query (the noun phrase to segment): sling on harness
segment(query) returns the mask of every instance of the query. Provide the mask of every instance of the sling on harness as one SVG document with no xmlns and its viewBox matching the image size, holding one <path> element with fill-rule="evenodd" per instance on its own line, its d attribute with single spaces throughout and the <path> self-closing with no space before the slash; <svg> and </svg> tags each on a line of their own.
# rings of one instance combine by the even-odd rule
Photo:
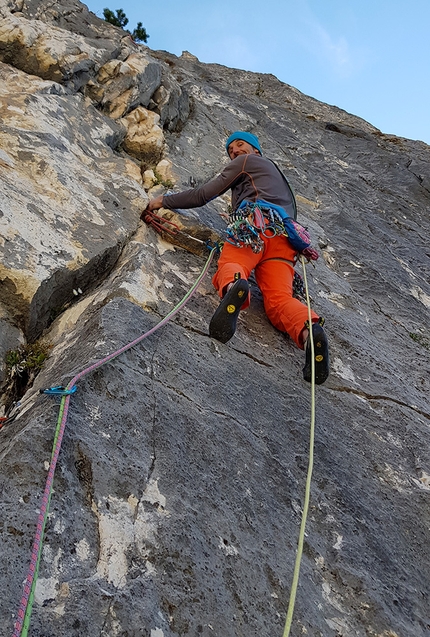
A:
<svg viewBox="0 0 430 637">
<path fill-rule="evenodd" d="M 269 159 L 276 168 L 280 174 L 284 181 L 290 193 L 292 202 L 290 206 L 292 214 L 287 215 L 294 219 L 294 221 L 297 221 L 297 206 L 295 196 L 293 191 L 289 183 L 287 178 L 283 172 L 279 167 L 273 160 Z M 289 211 L 284 211 L 288 214 Z"/>
</svg>

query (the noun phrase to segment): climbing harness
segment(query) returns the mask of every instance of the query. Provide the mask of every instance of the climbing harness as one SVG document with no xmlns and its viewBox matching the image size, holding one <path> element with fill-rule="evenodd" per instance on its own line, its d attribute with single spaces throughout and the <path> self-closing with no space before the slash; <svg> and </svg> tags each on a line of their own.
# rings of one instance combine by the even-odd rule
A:
<svg viewBox="0 0 430 637">
<path fill-rule="evenodd" d="M 261 234 L 267 238 L 286 234 L 281 218 L 272 207 L 264 207 L 257 204 L 244 200 L 237 210 L 229 214 L 229 223 L 226 230 L 227 236 L 226 241 L 235 246 L 240 247 L 248 246 L 252 248 L 253 252 L 258 253 L 262 251 L 264 243 L 260 236 Z"/>
<path fill-rule="evenodd" d="M 295 563 L 288 607 L 283 637 L 289 637 L 292 622 L 299 578 L 304 541 L 306 524 L 308 514 L 310 498 L 310 492 L 313 467 L 315 428 L 315 355 L 312 329 L 309 329 L 309 335 L 311 350 L 311 409 L 310 426 L 309 449 L 309 456 L 302 516 L 299 534 Z M 309 294 L 306 273 L 305 260 L 302 255 L 300 258 L 302 263 L 308 314 L 309 325 L 312 326 L 312 320 Z"/>
<path fill-rule="evenodd" d="M 131 342 L 104 358 L 99 360 L 80 372 L 65 386 L 54 386 L 41 392 L 50 395 L 60 395 L 61 399 L 49 469 L 38 517 L 36 531 L 33 543 L 29 569 L 24 585 L 23 592 L 14 627 L 13 637 L 27 637 L 29 628 L 42 549 L 43 537 L 48 516 L 53 487 L 54 476 L 67 420 L 69 405 L 71 396 L 77 389 L 76 383 L 85 376 L 132 348 L 166 324 L 180 311 L 194 294 L 208 271 L 214 256 L 220 249 L 216 243 L 213 247 L 209 247 L 210 253 L 202 271 L 191 288 L 177 305 L 158 323 L 148 331 Z"/>
<path fill-rule="evenodd" d="M 319 254 L 311 245 L 311 238 L 307 229 L 288 216 L 284 209 L 280 206 L 261 200 L 253 202 L 243 200 L 238 208 L 229 215 L 229 223 L 226 230 L 227 236 L 226 241 L 237 247 L 251 247 L 254 253 L 259 253 L 263 250 L 264 242 L 261 237 L 270 238 L 277 236 L 285 236 L 293 248 L 309 260 L 318 260 Z"/>
</svg>

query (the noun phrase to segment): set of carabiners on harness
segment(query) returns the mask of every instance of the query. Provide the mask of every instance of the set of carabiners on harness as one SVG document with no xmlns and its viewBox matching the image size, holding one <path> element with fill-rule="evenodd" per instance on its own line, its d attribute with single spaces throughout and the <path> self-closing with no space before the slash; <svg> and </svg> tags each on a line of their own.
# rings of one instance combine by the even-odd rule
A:
<svg viewBox="0 0 430 637">
<path fill-rule="evenodd" d="M 252 248 L 253 252 L 258 253 L 262 251 L 264 243 L 261 237 L 271 238 L 275 236 L 287 235 L 281 216 L 274 209 L 250 202 L 246 203 L 233 212 L 229 216 L 229 223 L 226 230 L 226 242 L 238 247 L 248 246 Z"/>
</svg>

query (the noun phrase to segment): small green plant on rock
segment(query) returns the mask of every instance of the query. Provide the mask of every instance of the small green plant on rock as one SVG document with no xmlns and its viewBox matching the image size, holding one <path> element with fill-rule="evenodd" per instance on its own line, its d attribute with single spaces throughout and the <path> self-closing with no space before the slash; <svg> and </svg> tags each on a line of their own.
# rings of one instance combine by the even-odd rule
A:
<svg viewBox="0 0 430 637">
<path fill-rule="evenodd" d="M 28 388 L 32 386 L 36 377 L 42 368 L 43 364 L 48 356 L 52 345 L 42 340 L 33 343 L 24 345 L 16 349 L 7 351 L 5 358 L 6 375 L 4 384 L 2 388 L 3 392 L 1 403 L 4 407 L 6 412 L 24 395 Z"/>
<path fill-rule="evenodd" d="M 111 10 L 107 8 L 103 8 L 103 13 L 104 19 L 111 24 L 127 31 L 135 42 L 142 42 L 146 43 L 149 37 L 149 36 L 146 30 L 143 26 L 142 22 L 138 22 L 136 27 L 132 32 L 123 28 L 128 24 L 129 21 L 123 9 L 117 9 L 115 13 Z"/>
<path fill-rule="evenodd" d="M 168 179 L 163 179 L 162 175 L 156 170 L 155 169 L 153 170 L 156 181 L 153 186 L 162 184 L 165 188 L 169 189 L 174 187 L 174 183 L 172 180 Z"/>
<path fill-rule="evenodd" d="M 5 360 L 7 373 L 8 378 L 12 379 L 14 376 L 26 374 L 34 379 L 41 369 L 44 362 L 48 355 L 51 345 L 42 341 L 36 341 L 35 343 L 24 345 L 15 350 L 9 350 L 6 354 Z"/>
</svg>

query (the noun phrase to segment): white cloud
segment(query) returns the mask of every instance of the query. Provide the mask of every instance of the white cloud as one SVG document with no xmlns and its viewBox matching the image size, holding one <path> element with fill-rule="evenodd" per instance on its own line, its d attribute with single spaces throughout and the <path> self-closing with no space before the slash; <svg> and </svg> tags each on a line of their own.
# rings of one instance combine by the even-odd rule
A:
<svg viewBox="0 0 430 637">
<path fill-rule="evenodd" d="M 362 64 L 363 51 L 356 51 L 349 41 L 347 36 L 342 32 L 341 21 L 330 18 L 329 12 L 325 17 L 324 24 L 311 8 L 306 0 L 295 1 L 295 12 L 296 27 L 294 31 L 294 36 L 298 46 L 308 53 L 313 59 L 317 66 L 325 65 L 328 71 L 343 79 L 351 76 Z M 338 34 L 334 34 L 337 29 Z"/>
<path fill-rule="evenodd" d="M 313 28 L 316 38 L 313 38 L 314 44 L 318 47 L 316 51 L 317 55 L 323 55 L 326 60 L 330 63 L 334 71 L 343 76 L 349 76 L 354 69 L 354 65 L 349 46 L 345 37 L 341 36 L 335 39 L 319 24 L 314 24 Z"/>
<path fill-rule="evenodd" d="M 305 21 L 301 32 L 296 31 L 296 38 L 300 46 L 312 55 L 318 65 L 325 64 L 329 66 L 330 71 L 340 77 L 345 78 L 351 76 L 352 74 L 360 64 L 355 61 L 348 41 L 345 36 L 333 36 L 313 16 L 308 15 Z"/>
</svg>

